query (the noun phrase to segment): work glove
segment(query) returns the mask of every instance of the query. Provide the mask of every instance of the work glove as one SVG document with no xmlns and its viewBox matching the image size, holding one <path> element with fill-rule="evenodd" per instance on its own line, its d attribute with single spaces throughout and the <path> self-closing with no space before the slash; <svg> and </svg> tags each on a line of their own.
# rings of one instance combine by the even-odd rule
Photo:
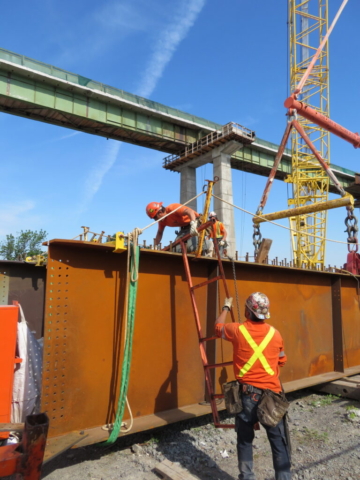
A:
<svg viewBox="0 0 360 480">
<path fill-rule="evenodd" d="M 222 309 L 224 310 L 225 308 L 229 311 L 230 311 L 232 304 L 233 298 L 231 297 L 227 298 L 225 298 L 224 304 Z"/>
<path fill-rule="evenodd" d="M 199 234 L 197 230 L 197 222 L 198 221 L 194 220 L 190 222 L 190 234 L 192 237 L 195 236 L 199 236 Z"/>
<path fill-rule="evenodd" d="M 225 245 L 225 241 L 223 240 L 222 239 L 219 243 L 219 246 L 224 246 Z"/>
</svg>

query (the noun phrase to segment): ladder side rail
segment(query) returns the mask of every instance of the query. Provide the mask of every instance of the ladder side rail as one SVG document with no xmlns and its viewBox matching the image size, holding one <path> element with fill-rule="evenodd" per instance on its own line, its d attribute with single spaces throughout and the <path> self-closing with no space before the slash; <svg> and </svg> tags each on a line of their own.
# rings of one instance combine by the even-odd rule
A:
<svg viewBox="0 0 360 480">
<path fill-rule="evenodd" d="M 187 249 L 185 241 L 181 241 L 180 243 L 182 251 L 184 267 L 187 280 L 190 294 L 191 301 L 197 329 L 199 340 L 200 341 L 203 336 L 202 329 L 199 317 L 198 309 L 197 308 L 195 296 L 190 269 L 187 253 Z M 207 364 L 206 352 L 203 360 L 205 360 L 205 364 Z"/>
<path fill-rule="evenodd" d="M 224 271 L 223 267 L 223 263 L 221 257 L 219 247 L 216 240 L 214 242 L 214 246 L 216 254 L 221 277 L 222 277 L 223 284 L 226 296 L 228 299 L 230 296 L 229 290 L 228 288 Z M 223 366 L 229 366 L 233 365 L 233 360 L 228 362 L 224 362 L 212 365 L 208 365 L 208 369 L 216 368 Z M 212 398 L 216 407 L 216 399 L 220 398 L 224 398 L 224 394 L 216 394 L 213 389 Z M 228 428 L 235 428 L 235 424 L 218 424 L 218 425 L 214 422 L 215 427 Z M 231 307 L 230 314 L 233 322 L 235 323 L 235 318 L 233 309 Z"/>
<path fill-rule="evenodd" d="M 215 242 L 214 240 L 214 246 L 217 258 L 219 268 L 220 272 L 220 275 L 219 275 L 222 279 L 225 292 L 227 298 L 231 297 L 230 296 L 229 290 L 227 284 L 225 275 L 223 267 L 223 263 L 221 257 L 219 247 L 216 240 Z M 230 314 L 233 322 L 235 323 L 235 318 L 233 308 L 230 309 Z"/>
<path fill-rule="evenodd" d="M 192 287 L 192 281 L 190 269 L 188 260 L 186 244 L 182 240 L 180 243 L 182 251 L 185 270 L 186 275 L 188 283 L 192 306 L 193 308 L 199 341 L 200 354 L 202 361 L 204 370 L 205 378 L 206 389 L 209 396 L 211 408 L 215 425 L 219 425 L 220 421 L 218 412 L 216 404 L 216 400 L 213 395 L 214 395 L 214 390 L 210 373 L 210 371 L 207 367 L 208 365 L 208 361 L 204 343 L 201 339 L 203 338 L 202 330 L 199 318 L 199 315 L 196 303 L 195 295 L 194 291 Z"/>
<path fill-rule="evenodd" d="M 200 354 L 203 364 L 205 379 L 206 390 L 208 394 L 214 422 L 214 426 L 218 428 L 234 428 L 234 424 L 223 424 L 220 422 L 219 413 L 217 407 L 216 400 L 224 398 L 224 394 L 215 394 L 214 388 L 210 372 L 210 370 L 219 367 L 232 365 L 233 361 L 209 365 L 204 343 L 206 341 L 203 337 L 196 301 L 187 252 L 186 240 L 191 237 L 188 235 L 181 238 L 179 242 L 181 247 L 185 271 L 195 319 L 199 341 Z M 227 287 L 226 281 L 219 250 L 217 243 L 215 241 L 215 246 L 217 253 L 218 261 L 221 274 L 219 276 L 223 281 L 226 294 L 229 297 L 229 291 Z M 200 226 L 198 230 L 206 228 L 213 222 L 208 222 Z M 233 312 L 231 308 L 231 313 L 233 321 L 235 321 Z M 208 337 L 208 339 L 218 339 L 218 337 Z M 204 286 L 210 282 L 203 282 L 202 286 Z"/>
</svg>

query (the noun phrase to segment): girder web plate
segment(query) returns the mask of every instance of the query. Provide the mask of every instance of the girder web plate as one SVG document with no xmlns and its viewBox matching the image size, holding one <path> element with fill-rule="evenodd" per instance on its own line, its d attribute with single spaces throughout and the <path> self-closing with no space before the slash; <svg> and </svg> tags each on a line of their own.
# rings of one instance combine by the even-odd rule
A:
<svg viewBox="0 0 360 480">
<path fill-rule="evenodd" d="M 50 417 L 50 438 L 78 431 L 97 431 L 85 443 L 106 437 L 106 432 L 100 428 L 113 420 L 116 408 L 121 365 L 124 328 L 123 319 L 125 296 L 126 253 L 114 254 L 112 248 L 83 242 L 54 240 L 50 242 L 46 295 L 42 407 Z M 135 419 L 136 429 L 151 428 L 159 424 L 159 419 L 176 420 L 183 411 L 205 400 L 203 369 L 199 354 L 198 340 L 181 255 L 141 249 L 140 266 L 133 349 L 128 396 Z M 242 321 L 244 300 L 254 291 L 262 291 L 269 296 L 271 304 L 271 323 L 282 333 L 289 362 L 280 374 L 285 388 L 293 390 L 343 375 L 334 373 L 334 360 L 343 358 L 343 369 L 358 372 L 360 364 L 360 312 L 356 280 L 345 275 L 241 262 L 235 262 L 237 283 Z M 195 290 L 203 336 L 212 336 L 214 319 L 225 297 L 221 284 L 217 292 L 212 282 L 207 288 Z M 204 282 L 217 273 L 213 269 L 215 260 L 202 258 L 191 263 L 192 277 L 196 283 Z M 210 363 L 220 363 L 232 360 L 231 344 L 219 339 L 215 345 L 207 342 Z M 214 382 L 216 393 L 220 393 L 222 383 L 233 379 L 232 366 L 214 369 Z M 231 262 L 223 261 L 224 269 L 231 296 L 235 297 L 232 267 Z M 338 299 L 334 317 L 332 297 L 334 282 L 341 277 L 341 303 Z M 334 332 L 343 330 L 343 344 L 334 341 Z M 127 411 L 123 420 L 128 421 Z"/>
</svg>

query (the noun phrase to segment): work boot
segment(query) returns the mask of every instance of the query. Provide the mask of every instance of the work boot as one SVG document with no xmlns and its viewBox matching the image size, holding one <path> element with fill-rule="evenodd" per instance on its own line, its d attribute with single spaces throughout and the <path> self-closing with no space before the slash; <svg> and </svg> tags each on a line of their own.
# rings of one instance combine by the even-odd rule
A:
<svg viewBox="0 0 360 480">
<path fill-rule="evenodd" d="M 239 464 L 239 469 L 241 473 L 239 474 L 238 479 L 241 480 L 256 480 L 255 474 L 253 472 L 253 461 L 240 461 Z"/>
</svg>

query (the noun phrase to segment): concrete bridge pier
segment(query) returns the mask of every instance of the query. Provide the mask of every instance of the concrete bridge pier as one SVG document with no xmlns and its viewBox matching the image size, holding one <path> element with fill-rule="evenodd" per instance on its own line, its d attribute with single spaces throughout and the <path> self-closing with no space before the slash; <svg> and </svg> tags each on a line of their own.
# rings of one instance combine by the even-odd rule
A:
<svg viewBox="0 0 360 480">
<path fill-rule="evenodd" d="M 196 168 L 188 166 L 185 166 L 179 169 L 181 178 L 180 179 L 180 203 L 182 204 L 186 202 L 190 199 L 196 196 L 197 193 L 196 188 Z M 189 207 L 196 211 L 197 211 L 197 198 L 188 204 Z"/>
<path fill-rule="evenodd" d="M 243 146 L 238 141 L 230 141 L 223 145 L 218 147 L 211 151 L 213 166 L 213 175 L 219 177 L 219 181 L 214 185 L 213 194 L 230 203 L 233 204 L 232 176 L 231 163 L 231 156 Z M 229 245 L 227 250 L 229 256 L 234 257 L 236 249 L 234 210 L 231 206 L 215 198 L 214 199 L 214 209 L 218 216 L 219 220 L 223 222 L 228 234 L 227 241 Z"/>
<path fill-rule="evenodd" d="M 231 157 L 236 151 L 244 146 L 235 140 L 231 140 L 223 144 L 214 148 L 214 149 L 191 160 L 191 166 L 188 165 L 177 168 L 181 175 L 180 183 L 181 187 L 180 194 L 180 203 L 184 203 L 197 194 L 196 187 L 196 168 L 208 163 L 213 163 L 213 176 L 219 177 L 219 181 L 214 186 L 213 193 L 219 197 L 233 204 Z M 235 256 L 236 245 L 234 216 L 233 207 L 219 200 L 214 199 L 214 209 L 218 216 L 219 220 L 223 222 L 228 233 L 227 240 L 229 244 L 228 251 L 229 256 Z M 197 200 L 187 204 L 197 212 Z"/>
</svg>

